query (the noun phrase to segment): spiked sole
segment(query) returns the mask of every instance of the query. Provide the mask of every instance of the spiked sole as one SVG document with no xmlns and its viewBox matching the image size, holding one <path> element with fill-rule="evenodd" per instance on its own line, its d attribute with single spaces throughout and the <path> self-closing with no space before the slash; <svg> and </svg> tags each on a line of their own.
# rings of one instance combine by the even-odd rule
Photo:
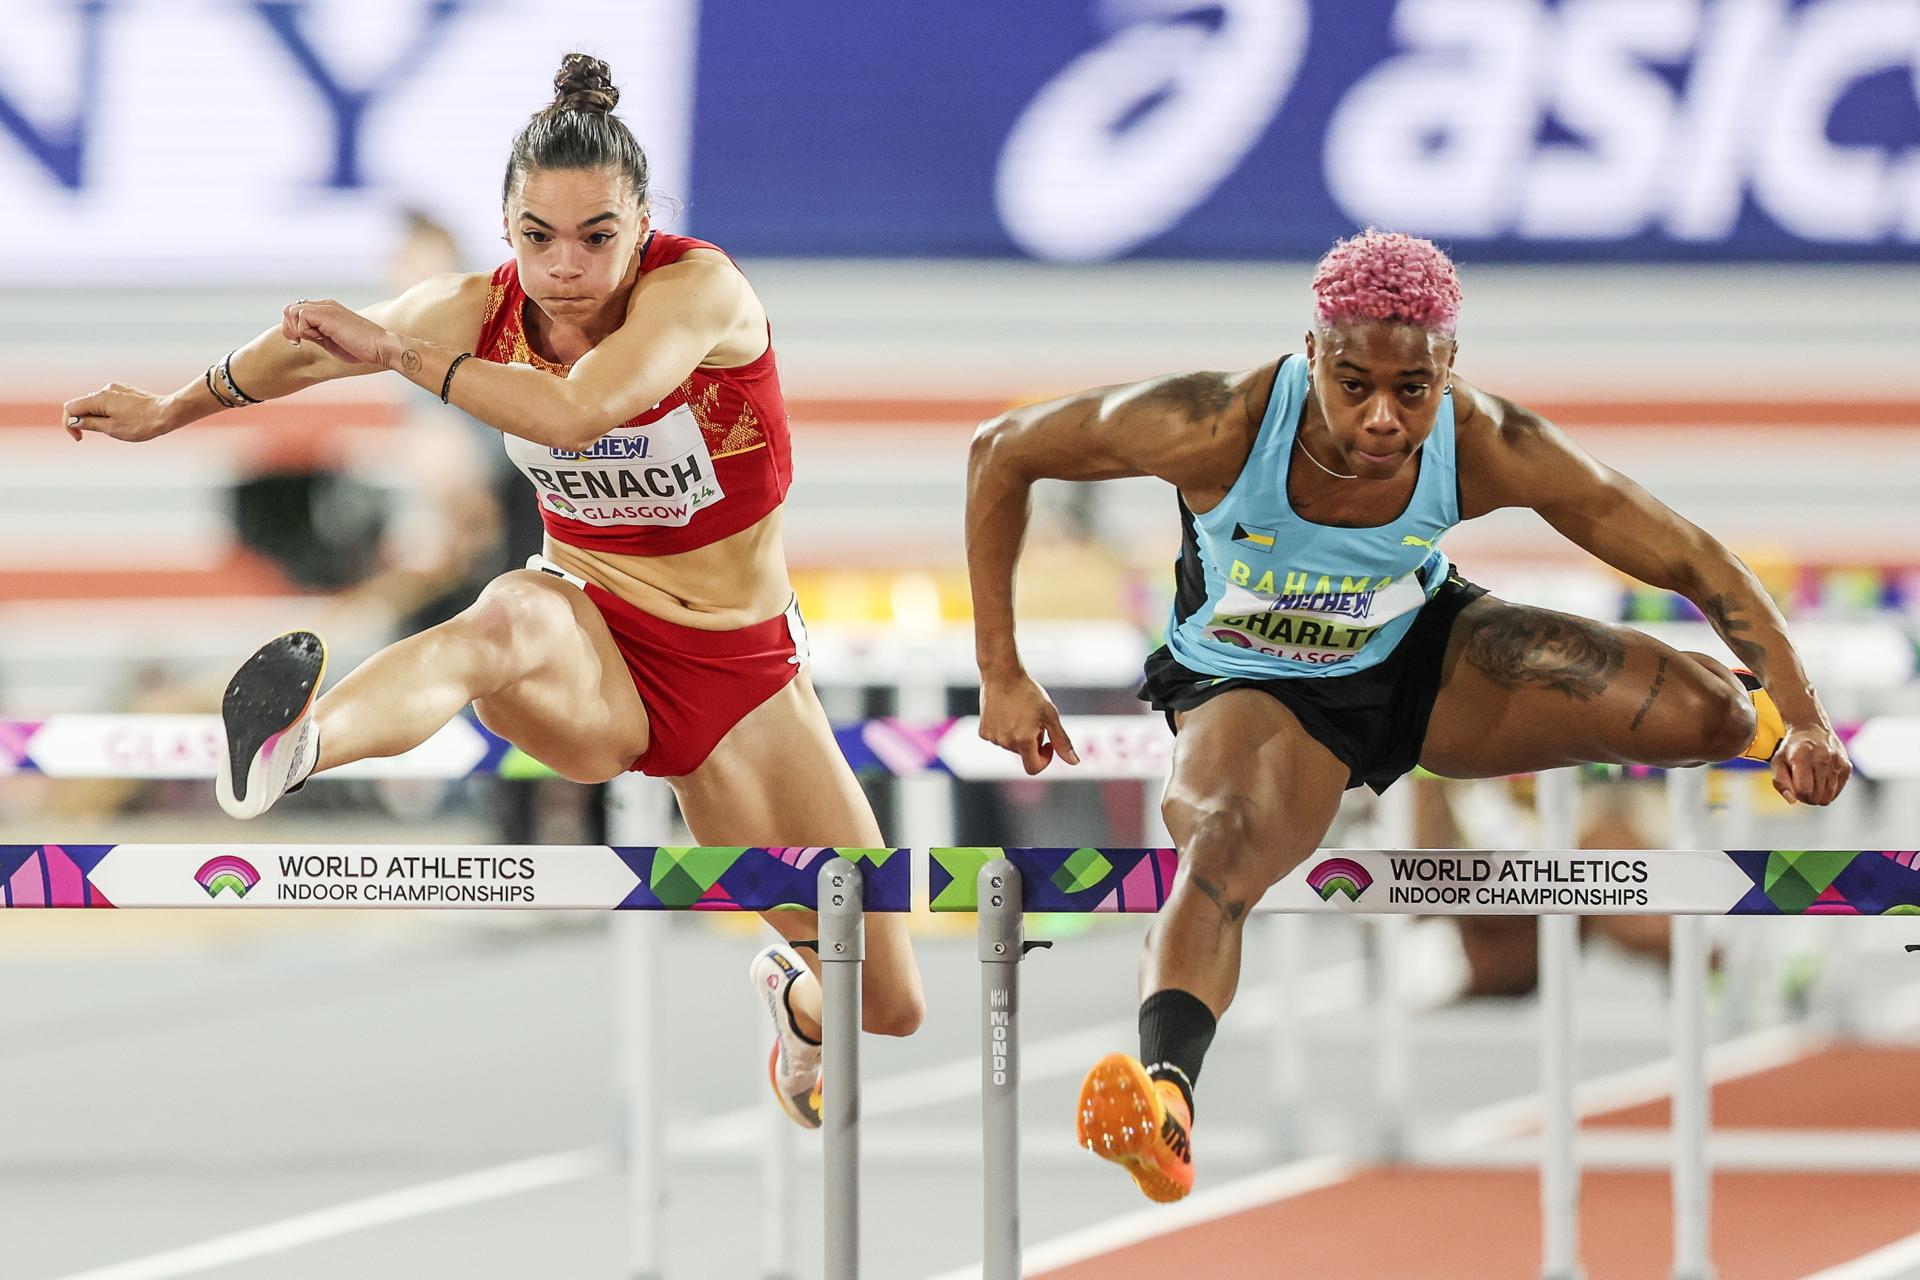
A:
<svg viewBox="0 0 1920 1280">
<path fill-rule="evenodd" d="M 1127 1055 L 1114 1053 L 1099 1061 L 1082 1084 L 1076 1121 L 1076 1138 L 1085 1149 L 1126 1169 L 1144 1194 L 1153 1201 L 1167 1203 L 1183 1199 L 1191 1188 L 1164 1172 L 1157 1155 L 1166 1108 L 1151 1078 L 1139 1063 Z"/>
<path fill-rule="evenodd" d="M 235 816 L 255 817 L 278 798 L 279 791 L 260 799 L 272 786 L 269 780 L 275 749 L 284 734 L 306 715 L 316 699 L 326 665 L 325 643 L 312 632 L 294 631 L 273 639 L 253 654 L 228 683 L 221 709 L 227 744 L 227 758 L 215 785 L 223 808 Z"/>
</svg>

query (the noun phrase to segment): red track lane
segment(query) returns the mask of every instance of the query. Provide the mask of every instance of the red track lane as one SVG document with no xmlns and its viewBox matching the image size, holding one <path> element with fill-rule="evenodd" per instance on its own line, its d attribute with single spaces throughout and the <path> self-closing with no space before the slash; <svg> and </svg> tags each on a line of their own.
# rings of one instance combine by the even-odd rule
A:
<svg viewBox="0 0 1920 1280">
<path fill-rule="evenodd" d="M 1036 1280 L 1164 1280 L 1169 1276 L 1214 1280 L 1531 1280 L 1540 1273 L 1539 1181 L 1533 1172 L 1381 1168 L 1325 1188 L 1183 1229 L 1036 1276 Z M 1743 1172 L 1718 1173 L 1713 1184 L 1712 1257 L 1725 1280 L 1795 1280 L 1920 1233 L 1920 1174 Z M 1920 1129 L 1920 1049 L 1846 1046 L 1714 1087 L 1714 1122 L 1722 1127 L 1867 1131 Z M 1589 1172 L 1583 1177 L 1581 1257 L 1590 1280 L 1652 1280 L 1670 1273 L 1672 1223 L 1669 1179 L 1656 1172 Z M 1616 1111 L 1587 1121 L 1603 1127 L 1666 1124 L 1666 1102 Z M 1205 1161 L 1205 1128 L 1196 1131 L 1196 1155 Z M 1090 1165 L 1089 1176 L 1125 1177 Z"/>
</svg>

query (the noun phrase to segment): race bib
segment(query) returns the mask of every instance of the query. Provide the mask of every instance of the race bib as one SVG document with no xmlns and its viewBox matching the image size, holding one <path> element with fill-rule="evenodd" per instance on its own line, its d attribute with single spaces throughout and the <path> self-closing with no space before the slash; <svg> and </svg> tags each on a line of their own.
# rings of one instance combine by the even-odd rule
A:
<svg viewBox="0 0 1920 1280">
<path fill-rule="evenodd" d="M 692 412 L 683 403 L 649 424 L 617 427 L 584 451 L 558 450 L 516 437 L 505 437 L 509 457 L 535 486 L 542 507 L 566 518 L 597 527 L 624 526 L 686 526 L 696 513 L 725 499 L 704 437 Z"/>
</svg>

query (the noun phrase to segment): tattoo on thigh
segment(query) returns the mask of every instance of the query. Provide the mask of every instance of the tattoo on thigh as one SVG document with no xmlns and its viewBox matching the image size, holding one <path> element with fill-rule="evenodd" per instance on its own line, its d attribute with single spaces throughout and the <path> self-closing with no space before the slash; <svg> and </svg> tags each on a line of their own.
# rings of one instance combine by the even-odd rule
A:
<svg viewBox="0 0 1920 1280">
<path fill-rule="evenodd" d="M 1246 904 L 1243 900 L 1228 898 L 1223 889 L 1204 877 L 1196 874 L 1189 877 L 1193 886 L 1215 904 L 1229 923 L 1235 923 L 1245 914 Z"/>
<path fill-rule="evenodd" d="M 1751 623 L 1743 616 L 1736 603 L 1725 594 L 1712 597 L 1700 604 L 1703 611 L 1741 662 L 1761 678 L 1765 678 L 1765 650 L 1751 637 Z"/>
<path fill-rule="evenodd" d="M 1625 646 L 1618 636 L 1600 624 L 1532 608 L 1509 606 L 1496 609 L 1474 627 L 1463 655 L 1476 668 L 1497 683 L 1510 688 L 1545 687 L 1582 702 L 1601 695 L 1625 663 Z"/>
<path fill-rule="evenodd" d="M 1638 730 L 1662 690 L 1668 662 L 1667 656 L 1663 653 L 1659 655 L 1656 669 L 1647 698 L 1635 715 L 1629 726 L 1629 732 L 1634 732 Z"/>
</svg>

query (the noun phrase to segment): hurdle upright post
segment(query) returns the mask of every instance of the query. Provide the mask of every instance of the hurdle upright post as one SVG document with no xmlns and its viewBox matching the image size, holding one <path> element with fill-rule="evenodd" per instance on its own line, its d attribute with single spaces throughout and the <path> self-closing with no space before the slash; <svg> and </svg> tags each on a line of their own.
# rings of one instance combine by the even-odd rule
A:
<svg viewBox="0 0 1920 1280">
<path fill-rule="evenodd" d="M 1541 1094 L 1543 1113 L 1543 1147 L 1541 1161 L 1543 1280 L 1582 1280 L 1584 1273 L 1578 1261 L 1580 1176 L 1575 1140 L 1577 1129 L 1573 998 L 1578 956 L 1578 916 L 1547 913 L 1539 918 L 1539 1004 L 1541 1015 Z M 1536 773 L 1536 795 L 1541 847 L 1558 850 L 1576 848 L 1578 840 L 1579 775 L 1574 769 L 1564 768 Z"/>
<path fill-rule="evenodd" d="M 1671 915 L 1670 969 L 1674 1083 L 1671 1120 L 1674 1245 L 1673 1280 L 1714 1280 L 1709 1241 L 1711 1166 L 1707 1148 L 1710 1131 L 1710 1099 L 1706 1078 L 1708 949 L 1705 918 L 1696 914 Z M 1668 847 L 1678 849 L 1705 847 L 1708 769 L 1670 769 L 1666 775 L 1669 826 Z"/>
<path fill-rule="evenodd" d="M 667 923 L 644 912 L 615 912 L 610 920 L 615 968 L 617 1059 L 622 1103 L 627 1237 L 626 1280 L 661 1280 L 665 1272 L 663 1229 L 668 1191 L 664 1171 L 665 1159 L 663 1095 L 656 1064 L 661 1060 L 654 1030 L 661 1024 L 663 999 L 660 933 Z M 671 794 L 665 783 L 630 773 L 608 784 L 603 793 L 607 838 L 614 845 L 641 845 L 668 837 L 673 814 Z"/>
<path fill-rule="evenodd" d="M 1020 1280 L 1022 1273 L 1020 1225 L 1018 1023 L 1019 968 L 1025 949 L 1022 881 L 1018 870 L 1004 858 L 989 861 L 978 873 L 979 953 L 982 969 L 983 1243 L 982 1280 Z"/>
<path fill-rule="evenodd" d="M 1407 1157 L 1411 1124 L 1413 1068 L 1410 1016 L 1402 998 L 1406 980 L 1406 950 L 1410 921 L 1404 914 L 1383 914 L 1370 918 L 1374 948 L 1373 985 L 1377 1048 L 1375 1062 L 1376 1090 L 1376 1127 L 1370 1136 L 1376 1157 L 1385 1162 L 1399 1162 Z M 1413 779 L 1401 778 L 1377 799 L 1374 837 L 1381 848 L 1406 849 L 1413 846 L 1414 826 Z"/>
<path fill-rule="evenodd" d="M 819 954 L 822 968 L 824 1067 L 830 1090 L 824 1097 L 823 1118 L 825 1230 L 824 1239 L 825 1275 L 833 1280 L 858 1280 L 860 1252 L 859 1233 L 859 1040 L 862 1024 L 862 977 L 864 950 L 862 874 L 852 862 L 835 856 L 818 873 Z"/>
</svg>

